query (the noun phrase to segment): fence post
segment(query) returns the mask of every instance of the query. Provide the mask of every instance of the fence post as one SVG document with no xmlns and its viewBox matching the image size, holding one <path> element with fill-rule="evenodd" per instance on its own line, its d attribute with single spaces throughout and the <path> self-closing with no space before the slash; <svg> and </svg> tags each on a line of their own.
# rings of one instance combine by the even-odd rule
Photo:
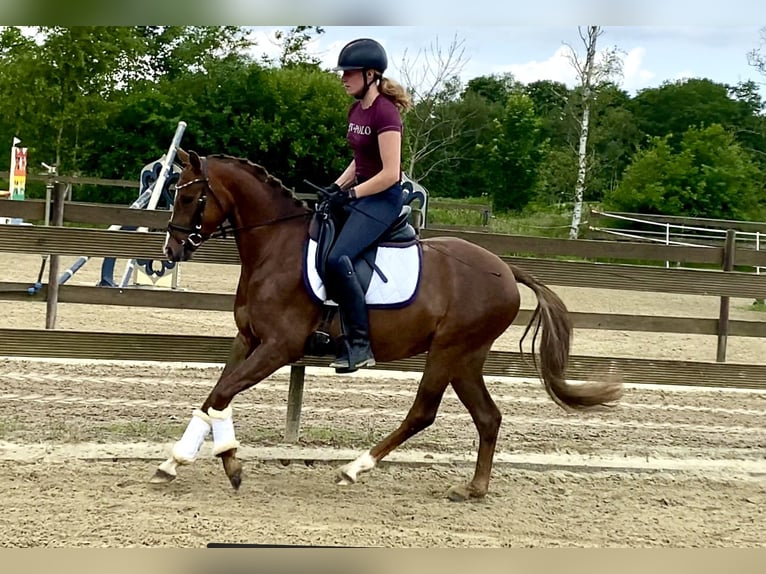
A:
<svg viewBox="0 0 766 574">
<path fill-rule="evenodd" d="M 50 254 L 49 261 L 49 271 L 46 302 L 46 329 L 54 329 L 56 320 L 59 289 L 59 283 L 58 279 L 59 271 L 59 254 Z M 66 187 L 64 183 L 57 182 L 53 185 L 52 196 L 52 205 L 50 211 L 50 225 L 58 227 L 63 226 L 63 221 Z"/>
<path fill-rule="evenodd" d="M 722 296 L 720 299 L 720 309 L 718 323 L 718 330 L 717 353 L 716 362 L 725 362 L 727 341 L 729 329 L 729 320 L 730 296 Z M 736 243 L 736 231 L 732 229 L 727 230 L 723 258 L 723 272 L 732 271 L 734 267 Z"/>
<path fill-rule="evenodd" d="M 756 251 L 760 251 L 761 246 L 760 237 L 760 232 L 756 231 L 755 235 L 756 245 L 755 247 Z M 762 297 L 755 299 L 755 304 L 763 306 L 765 301 L 766 300 Z M 760 275 L 761 267 L 756 266 L 756 274 Z"/>
<path fill-rule="evenodd" d="M 300 420 L 305 374 L 305 366 L 301 365 L 291 365 L 290 374 L 290 378 L 288 394 L 287 417 L 285 433 L 285 442 L 294 443 L 298 442 L 300 424 Z"/>
</svg>

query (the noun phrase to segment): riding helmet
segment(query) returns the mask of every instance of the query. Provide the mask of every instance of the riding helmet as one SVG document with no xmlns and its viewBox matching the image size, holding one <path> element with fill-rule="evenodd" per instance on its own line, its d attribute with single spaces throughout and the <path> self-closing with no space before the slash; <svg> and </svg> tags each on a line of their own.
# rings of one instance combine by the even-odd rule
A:
<svg viewBox="0 0 766 574">
<path fill-rule="evenodd" d="M 336 71 L 357 70 L 374 69 L 382 73 L 386 70 L 388 62 L 386 53 L 382 45 L 373 39 L 361 38 L 352 41 L 345 45 L 341 51 L 338 58 L 338 65 L 332 70 Z"/>
</svg>

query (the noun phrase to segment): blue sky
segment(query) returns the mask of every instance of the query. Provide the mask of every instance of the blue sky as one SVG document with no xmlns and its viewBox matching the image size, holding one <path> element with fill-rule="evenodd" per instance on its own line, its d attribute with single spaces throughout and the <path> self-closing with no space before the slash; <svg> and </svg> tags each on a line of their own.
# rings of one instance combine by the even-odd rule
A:
<svg viewBox="0 0 766 574">
<path fill-rule="evenodd" d="M 324 26 L 325 32 L 311 44 L 310 51 L 320 57 L 325 66 L 333 65 L 340 49 L 346 42 L 356 37 L 371 37 L 380 41 L 389 52 L 390 76 L 399 80 L 402 58 L 406 56 L 413 70 L 436 42 L 445 50 L 454 39 L 462 42 L 464 66 L 460 74 L 464 81 L 477 76 L 510 71 L 519 80 L 526 82 L 542 79 L 560 80 L 572 86 L 575 78 L 573 69 L 566 59 L 566 42 L 583 54 L 582 43 L 578 35 L 577 24 L 567 26 L 414 26 Z M 659 86 L 663 81 L 687 77 L 705 77 L 717 82 L 732 84 L 750 79 L 759 83 L 766 99 L 766 78 L 748 63 L 746 53 L 762 45 L 761 31 L 766 24 L 751 25 L 708 26 L 603 26 L 604 33 L 598 40 L 598 48 L 616 47 L 623 52 L 623 70 L 622 87 L 632 94 L 643 88 Z M 278 51 L 272 39 L 275 27 L 260 26 L 253 28 L 259 43 L 256 53 L 274 54 Z M 414 61 L 420 51 L 420 60 Z"/>
</svg>

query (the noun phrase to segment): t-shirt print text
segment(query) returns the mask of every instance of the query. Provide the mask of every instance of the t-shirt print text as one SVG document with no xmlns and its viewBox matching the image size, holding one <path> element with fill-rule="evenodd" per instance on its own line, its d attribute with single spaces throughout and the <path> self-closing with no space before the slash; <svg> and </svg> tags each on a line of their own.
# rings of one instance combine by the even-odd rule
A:
<svg viewBox="0 0 766 574">
<path fill-rule="evenodd" d="M 361 125 L 350 122 L 348 126 L 348 132 L 360 135 L 371 135 L 371 127 L 368 125 Z"/>
</svg>

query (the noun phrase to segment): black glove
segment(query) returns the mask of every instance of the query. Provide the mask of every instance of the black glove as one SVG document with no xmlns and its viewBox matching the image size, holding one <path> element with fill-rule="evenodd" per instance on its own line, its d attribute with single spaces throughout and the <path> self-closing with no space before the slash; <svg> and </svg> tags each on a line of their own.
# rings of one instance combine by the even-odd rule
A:
<svg viewBox="0 0 766 574">
<path fill-rule="evenodd" d="M 323 188 L 326 195 L 326 199 L 332 208 L 341 208 L 351 201 L 348 191 L 342 190 L 335 182 L 329 186 Z"/>
<path fill-rule="evenodd" d="M 333 183 L 329 185 L 322 187 L 323 193 L 323 199 L 326 199 L 334 195 L 338 192 L 343 191 L 337 183 Z"/>
</svg>

